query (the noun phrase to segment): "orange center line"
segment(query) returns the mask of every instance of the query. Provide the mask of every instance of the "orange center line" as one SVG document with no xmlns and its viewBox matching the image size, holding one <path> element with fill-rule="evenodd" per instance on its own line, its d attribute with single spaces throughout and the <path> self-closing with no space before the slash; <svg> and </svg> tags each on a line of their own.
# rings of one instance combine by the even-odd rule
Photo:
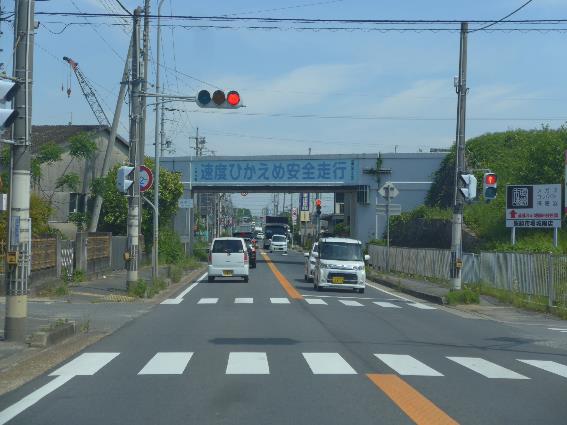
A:
<svg viewBox="0 0 567 425">
<path fill-rule="evenodd" d="M 298 300 L 303 300 L 303 297 L 287 279 L 283 275 L 277 268 L 273 263 L 267 254 L 263 252 L 260 252 L 269 267 L 277 279 L 280 284 L 286 292 L 291 299 Z"/>
<path fill-rule="evenodd" d="M 367 377 L 391 399 L 404 413 L 418 425 L 458 425 L 458 423 L 423 395 L 399 377 L 391 374 L 367 374 Z"/>
</svg>

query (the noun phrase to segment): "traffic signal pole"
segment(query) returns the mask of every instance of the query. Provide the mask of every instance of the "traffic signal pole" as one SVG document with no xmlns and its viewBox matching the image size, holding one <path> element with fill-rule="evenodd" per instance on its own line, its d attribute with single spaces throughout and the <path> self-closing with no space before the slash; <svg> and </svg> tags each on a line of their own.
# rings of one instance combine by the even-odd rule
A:
<svg viewBox="0 0 567 425">
<path fill-rule="evenodd" d="M 11 160 L 10 200 L 8 242 L 8 256 L 13 260 L 5 264 L 6 280 L 5 340 L 20 342 L 24 342 L 27 311 L 28 282 L 31 269 L 31 221 L 29 211 L 30 205 L 31 169 L 31 137 L 32 93 L 34 26 L 34 0 L 15 0 L 14 47 L 14 77 L 20 85 L 14 99 L 14 109 L 19 112 L 13 126 L 13 140 Z"/>
<path fill-rule="evenodd" d="M 463 199 L 460 193 L 460 189 L 463 184 L 459 176 L 464 173 L 466 169 L 465 158 L 465 132 L 466 110 L 466 98 L 467 90 L 466 85 L 467 63 L 467 44 L 468 22 L 461 22 L 460 41 L 459 74 L 456 90 L 458 96 L 457 115 L 456 143 L 455 190 L 452 229 L 451 258 L 451 282 L 453 290 L 461 290 L 462 245 Z"/>
<path fill-rule="evenodd" d="M 130 145 L 129 156 L 129 162 L 134 168 L 134 182 L 131 187 L 131 191 L 128 200 L 127 235 L 128 241 L 127 278 L 127 287 L 129 288 L 136 283 L 138 279 L 139 243 L 139 202 L 140 198 L 139 159 L 139 148 L 141 108 L 140 54 L 140 17 L 142 9 L 139 7 L 134 11 L 132 41 L 132 56 L 131 89 L 130 104 L 131 108 L 130 121 L 130 134 L 129 141 Z"/>
</svg>

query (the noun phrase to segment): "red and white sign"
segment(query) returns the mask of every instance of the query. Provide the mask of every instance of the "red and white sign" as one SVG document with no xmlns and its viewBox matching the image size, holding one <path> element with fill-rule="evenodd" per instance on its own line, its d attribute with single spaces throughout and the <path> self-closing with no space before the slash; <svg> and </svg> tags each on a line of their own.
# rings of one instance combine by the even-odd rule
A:
<svg viewBox="0 0 567 425">
<path fill-rule="evenodd" d="M 291 209 L 292 224 L 293 223 L 294 225 L 297 221 L 298 215 L 298 211 L 295 207 Z"/>
<path fill-rule="evenodd" d="M 147 167 L 141 164 L 139 174 L 140 192 L 144 192 L 150 189 L 153 183 L 153 174 L 150 168 Z"/>
<path fill-rule="evenodd" d="M 246 192 L 241 192 L 241 196 L 245 197 L 246 196 L 249 194 Z"/>
</svg>

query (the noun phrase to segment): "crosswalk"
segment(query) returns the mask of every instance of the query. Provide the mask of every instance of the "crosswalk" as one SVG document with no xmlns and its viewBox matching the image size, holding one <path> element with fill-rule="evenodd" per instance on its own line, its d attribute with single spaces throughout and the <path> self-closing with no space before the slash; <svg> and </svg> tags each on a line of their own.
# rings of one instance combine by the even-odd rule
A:
<svg viewBox="0 0 567 425">
<path fill-rule="evenodd" d="M 338 298 L 325 298 L 306 297 L 301 301 L 310 305 L 321 306 L 332 306 L 336 305 L 345 307 L 354 308 L 368 307 L 372 308 L 399 309 L 406 307 L 421 310 L 437 310 L 437 307 L 429 304 L 399 300 L 375 301 L 372 298 L 359 300 Z M 290 298 L 282 297 L 257 298 L 249 297 L 239 297 L 227 299 L 203 297 L 197 300 L 196 304 L 200 305 L 235 304 L 291 304 Z M 178 303 L 168 302 L 164 304 L 180 304 Z M 195 302 L 194 300 L 184 302 Z"/>
<path fill-rule="evenodd" d="M 445 378 L 455 373 L 454 365 L 459 365 L 468 373 L 476 374 L 480 379 L 519 380 L 530 380 L 536 378 L 535 374 L 529 374 L 529 369 L 542 371 L 546 374 L 551 374 L 562 379 L 567 379 L 567 365 L 550 360 L 534 359 L 507 359 L 504 366 L 481 357 L 441 356 L 428 360 L 435 363 L 435 368 L 409 354 L 375 353 L 369 355 L 368 362 L 371 366 L 365 366 L 365 370 L 357 369 L 352 365 L 339 352 L 302 352 L 289 355 L 297 357 L 287 364 L 300 368 L 303 373 L 314 375 L 354 375 L 372 373 L 393 373 L 403 376 Z M 229 352 L 221 364 L 217 359 L 216 364 L 210 361 L 210 353 L 186 352 L 156 352 L 135 375 L 191 375 L 191 364 L 195 358 L 207 359 L 207 366 L 223 371 L 225 375 L 271 375 L 269 352 L 258 352 Z M 119 357 L 121 353 L 84 353 L 49 375 L 57 376 L 93 375 Z M 524 371 L 526 365 L 529 366 L 528 372 Z M 298 360 L 304 365 L 298 367 Z M 282 360 L 276 355 L 274 358 Z M 522 369 L 520 374 L 518 368 Z"/>
</svg>

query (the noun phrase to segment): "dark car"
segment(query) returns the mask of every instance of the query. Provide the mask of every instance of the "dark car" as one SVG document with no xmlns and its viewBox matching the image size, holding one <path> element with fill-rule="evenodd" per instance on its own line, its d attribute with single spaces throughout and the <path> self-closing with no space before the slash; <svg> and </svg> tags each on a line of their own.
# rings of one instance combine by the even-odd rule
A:
<svg viewBox="0 0 567 425">
<path fill-rule="evenodd" d="M 256 248 L 251 239 L 247 238 L 243 239 L 245 240 L 247 248 L 249 260 L 249 266 L 252 268 L 256 268 Z"/>
</svg>

